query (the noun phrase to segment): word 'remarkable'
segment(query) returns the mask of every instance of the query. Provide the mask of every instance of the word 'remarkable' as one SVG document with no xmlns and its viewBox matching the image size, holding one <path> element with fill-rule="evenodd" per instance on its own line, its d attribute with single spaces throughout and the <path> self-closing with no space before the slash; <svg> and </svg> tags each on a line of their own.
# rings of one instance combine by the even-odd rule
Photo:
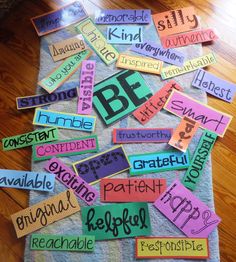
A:
<svg viewBox="0 0 236 262">
<path fill-rule="evenodd" d="M 113 129 L 113 143 L 151 143 L 149 142 L 155 143 L 159 143 L 168 142 L 172 136 L 173 130 L 172 128 L 141 128 L 143 129 L 135 128 L 117 128 Z"/>
<path fill-rule="evenodd" d="M 162 79 L 166 79 L 193 71 L 194 71 L 200 68 L 208 66 L 214 63 L 216 63 L 216 59 L 214 54 L 213 52 L 206 55 L 196 58 L 189 60 L 184 63 L 182 67 L 172 66 L 168 66 L 163 68 L 161 72 L 161 75 Z"/>
<path fill-rule="evenodd" d="M 53 191 L 54 187 L 55 176 L 47 173 L 43 173 L 41 172 L 39 173 L 27 171 L 12 170 L 0 169 L 0 187 L 5 187 L 23 189 L 33 190 L 48 191 Z"/>
<path fill-rule="evenodd" d="M 60 160 L 56 158 L 52 158 L 54 159 L 49 160 L 44 167 L 47 171 L 55 175 L 57 180 L 59 181 L 68 188 L 73 190 L 74 194 L 80 198 L 88 204 L 88 205 L 92 205 L 99 195 L 98 191 L 96 190 L 81 178 L 78 176 Z"/>
<path fill-rule="evenodd" d="M 145 124 L 159 112 L 164 106 L 173 89 L 176 89 L 180 91 L 183 91 L 182 87 L 177 84 L 174 80 L 172 80 L 166 84 L 142 105 L 136 110 L 133 112 L 133 116 L 142 124 L 144 125 Z"/>
<path fill-rule="evenodd" d="M 200 43 L 212 41 L 214 41 L 218 39 L 218 37 L 215 33 L 213 29 L 202 29 L 204 30 L 194 31 L 190 32 L 176 35 L 170 36 L 161 37 L 161 42 L 163 47 L 166 48 L 173 48 Z"/>
<path fill-rule="evenodd" d="M 197 238 L 163 237 L 137 237 L 135 242 L 136 250 L 136 259 L 147 258 L 180 258 L 205 259 L 209 258 L 209 253 L 208 238 Z"/>
<path fill-rule="evenodd" d="M 129 155 L 128 158 L 130 162 L 131 167 L 130 170 L 130 174 L 131 176 L 135 175 L 146 174 L 156 172 L 160 172 L 164 171 L 173 170 L 185 169 L 189 167 L 190 163 L 190 158 L 188 150 L 186 153 L 185 153 L 177 151 L 164 151 L 162 152 L 157 152 L 142 154 L 133 155 Z"/>
<path fill-rule="evenodd" d="M 78 176 L 79 176 L 87 182 L 93 184 L 99 182 L 101 178 L 113 176 L 117 174 L 125 171 L 129 169 L 130 165 L 124 150 L 122 146 L 117 146 L 98 154 L 93 156 L 74 163 L 73 164 L 74 169 Z"/>
<path fill-rule="evenodd" d="M 46 142 L 58 140 L 58 129 L 53 127 L 54 128 L 47 128 L 39 130 L 37 130 L 27 133 L 2 139 L 3 150 L 5 151 L 30 146 L 35 144 L 44 143 Z"/>
<path fill-rule="evenodd" d="M 175 10 L 172 10 L 156 14 L 152 16 L 155 25 L 157 30 L 160 37 L 168 35 L 171 35 L 179 33 L 193 30 L 197 29 L 200 25 L 197 17 L 195 11 L 194 7 L 190 6 L 191 7 L 187 7 Z"/>
<path fill-rule="evenodd" d="M 101 202 L 154 202 L 160 195 L 162 193 L 166 190 L 166 180 L 164 179 L 117 179 L 111 178 L 113 179 L 107 179 L 105 178 L 101 180 L 100 187 L 100 192 Z"/>
<path fill-rule="evenodd" d="M 94 235 L 96 240 L 116 239 L 129 237 L 151 235 L 151 229 L 150 220 L 147 203 L 126 203 L 124 204 L 117 204 L 102 206 L 82 207 L 82 228 L 83 234 L 90 235 Z"/>
<path fill-rule="evenodd" d="M 40 36 L 56 31 L 76 22 L 78 22 L 88 16 L 85 10 L 78 0 L 74 2 L 69 4 L 61 8 L 54 11 L 49 12 L 45 14 L 31 18 L 31 21 L 38 35 Z"/>
<path fill-rule="evenodd" d="M 180 123 L 175 130 L 168 144 L 185 153 L 193 137 L 197 130 L 200 125 L 199 123 L 193 120 L 186 117 L 183 117 Z"/>
<path fill-rule="evenodd" d="M 68 129 L 73 129 L 83 131 L 91 132 L 93 131 L 95 127 L 96 117 L 92 116 L 87 116 L 75 114 L 60 112 L 53 111 L 36 108 L 34 117 L 33 122 L 34 125 L 47 126 L 55 126 Z"/>
<path fill-rule="evenodd" d="M 203 104 L 183 93 L 173 90 L 169 98 L 165 104 L 164 109 L 180 117 L 186 117 L 190 118 L 199 123 L 201 128 L 207 129 L 217 134 L 222 137 L 223 137 L 232 119 L 232 116 L 221 112 L 209 106 Z"/>
<path fill-rule="evenodd" d="M 149 24 L 151 21 L 151 10 L 147 9 L 127 9 L 123 10 L 117 9 L 106 9 L 104 10 L 99 10 L 95 12 L 95 23 L 98 24 L 145 24 Z"/>
<path fill-rule="evenodd" d="M 110 44 L 108 44 L 104 36 L 103 35 L 95 25 L 92 21 L 91 19 L 86 19 L 80 23 L 75 26 L 77 32 L 82 34 L 85 39 L 89 42 L 97 54 L 103 61 L 106 65 L 110 65 L 111 64 L 116 60 L 117 60 L 119 54 L 117 50 Z"/>
<path fill-rule="evenodd" d="M 192 159 L 190 165 L 185 174 L 185 175 L 181 181 L 184 186 L 191 190 L 195 190 L 196 187 L 204 170 L 204 168 L 208 159 L 208 157 L 213 148 L 215 142 L 217 138 L 217 135 L 207 130 L 204 130 L 204 131 L 199 142 Z"/>
<path fill-rule="evenodd" d="M 125 54 L 120 54 L 116 64 L 116 67 L 127 69 L 135 70 L 138 71 L 151 73 L 160 75 L 163 63 L 164 62 L 154 59 L 147 58 L 141 57 L 133 56 Z"/>
<path fill-rule="evenodd" d="M 228 102 L 232 102 L 234 98 L 236 90 L 236 85 L 220 78 L 219 78 L 212 74 L 202 69 L 199 69 L 196 74 L 192 83 L 192 86 L 199 88 L 204 91 L 221 99 Z"/>
<path fill-rule="evenodd" d="M 34 161 L 36 161 L 48 159 L 52 158 L 54 156 L 67 156 L 83 154 L 91 152 L 97 152 L 99 148 L 98 146 L 98 142 L 96 134 L 91 136 L 89 136 L 83 137 L 70 139 L 68 140 L 61 140 L 57 142 L 53 143 L 49 143 L 36 145 L 33 145 L 32 149 L 33 157 Z"/>
<path fill-rule="evenodd" d="M 67 58 L 47 76 L 45 78 L 38 82 L 38 85 L 45 89 L 48 93 L 52 93 L 68 79 L 81 65 L 82 61 L 86 59 L 91 56 L 92 52 L 89 50 L 86 50 Z"/>
<path fill-rule="evenodd" d="M 54 222 L 64 218 L 73 214 L 80 211 L 80 207 L 78 203 L 75 195 L 74 195 L 72 190 L 68 190 L 49 198 L 32 206 L 18 212 L 10 216 L 12 220 L 16 233 L 17 237 L 19 238 L 37 230 Z"/>
</svg>

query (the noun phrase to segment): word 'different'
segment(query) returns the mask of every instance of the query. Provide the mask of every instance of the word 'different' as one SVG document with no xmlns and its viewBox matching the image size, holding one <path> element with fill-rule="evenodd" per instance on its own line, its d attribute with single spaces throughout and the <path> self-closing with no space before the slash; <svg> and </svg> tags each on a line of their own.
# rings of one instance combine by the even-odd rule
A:
<svg viewBox="0 0 236 262">
<path fill-rule="evenodd" d="M 96 117 L 92 116 L 87 116 L 75 114 L 46 110 L 37 108 L 35 111 L 33 122 L 34 125 L 47 126 L 55 126 L 68 129 L 73 129 L 83 131 L 91 132 L 93 131 L 95 127 Z"/>
<path fill-rule="evenodd" d="M 12 220 L 18 239 L 19 238 L 37 230 L 54 222 L 71 215 L 79 211 L 80 207 L 74 194 L 72 190 L 68 190 L 49 198 L 30 207 L 20 211 L 10 216 Z"/>
<path fill-rule="evenodd" d="M 220 218 L 214 213 L 202 202 L 187 189 L 176 179 L 167 189 L 156 201 L 154 204 L 155 207 L 173 223 L 185 234 L 189 237 L 206 238 L 211 232 L 220 222 Z"/>
<path fill-rule="evenodd" d="M 189 258 L 196 259 L 205 259 L 209 258 L 209 253 L 208 238 L 196 238 L 164 237 L 136 237 L 136 259 L 147 258 L 182 258 L 191 259 Z"/>
<path fill-rule="evenodd" d="M 95 183 L 99 181 L 101 179 L 105 177 L 109 177 L 125 171 L 129 169 L 130 165 L 124 150 L 122 146 L 117 146 L 91 157 L 84 159 L 73 164 L 74 169 L 78 175 L 88 183 Z"/>
<path fill-rule="evenodd" d="M 88 204 L 88 205 L 92 205 L 97 198 L 99 194 L 97 190 L 96 190 L 82 179 L 78 176 L 60 160 L 56 158 L 54 158 L 49 161 L 48 161 L 44 167 L 47 171 L 53 174 L 55 174 L 57 180 L 59 181 L 68 188 L 73 190 L 74 194 L 80 198 Z"/>
<path fill-rule="evenodd" d="M 201 128 L 207 129 L 217 134 L 222 137 L 223 137 L 226 130 L 232 119 L 232 116 L 221 112 L 209 106 L 203 104 L 190 97 L 187 95 L 177 91 L 174 89 L 164 107 L 164 109 L 180 117 L 186 117 L 190 118 L 199 123 Z"/>
<path fill-rule="evenodd" d="M 127 203 L 125 204 L 119 204 L 102 206 L 84 207 L 82 209 L 82 226 L 83 234 L 90 235 L 94 235 L 96 240 L 117 239 L 138 236 L 143 236 L 151 234 L 151 229 L 150 220 L 147 203 Z"/>
<path fill-rule="evenodd" d="M 92 21 L 91 19 L 87 19 L 76 25 L 76 30 L 83 35 L 83 36 L 91 45 L 100 58 L 104 61 L 106 65 L 108 65 L 112 63 L 116 60 L 117 60 L 119 54 L 117 50 L 110 44 L 108 44 L 104 36 L 103 35 L 95 25 Z"/>
<path fill-rule="evenodd" d="M 101 202 L 153 202 L 157 199 L 160 194 L 166 190 L 166 180 L 164 179 L 117 179 L 111 178 L 113 179 L 107 179 L 105 178 L 101 180 L 100 187 L 100 192 Z"/>
<path fill-rule="evenodd" d="M 188 168 L 190 164 L 190 159 L 188 150 L 186 153 L 185 153 L 177 151 L 165 151 L 161 152 L 158 152 L 142 154 L 134 155 L 129 155 L 128 158 L 130 162 L 131 167 L 130 170 L 130 174 L 133 175 L 146 174 L 155 172 L 159 172 L 171 170 L 175 170 L 184 169 Z"/>
</svg>

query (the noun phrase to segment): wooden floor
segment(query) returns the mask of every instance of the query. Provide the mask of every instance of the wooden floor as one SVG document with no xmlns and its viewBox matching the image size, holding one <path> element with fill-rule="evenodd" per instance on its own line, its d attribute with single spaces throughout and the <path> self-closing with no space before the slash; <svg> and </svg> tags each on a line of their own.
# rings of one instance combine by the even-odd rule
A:
<svg viewBox="0 0 236 262">
<path fill-rule="evenodd" d="M 0 111 L 0 128 L 1 138 L 15 135 L 31 131 L 32 127 L 33 110 L 23 111 L 17 111 L 14 97 L 34 94 L 37 81 L 39 66 L 39 56 L 40 42 L 30 22 L 29 18 L 51 10 L 70 1 L 50 0 L 29 0 L 23 1 L 10 12 L 0 23 L 0 88 L 1 92 Z M 195 4 L 198 13 L 206 25 L 217 30 L 221 39 L 212 45 L 204 45 L 204 53 L 214 51 L 217 55 L 218 63 L 208 68 L 209 71 L 229 81 L 236 82 L 236 0 L 200 0 L 196 1 L 188 0 L 131 0 L 84 0 L 85 3 L 93 2 L 98 6 L 105 8 L 151 8 L 153 13 Z M 213 173 L 215 200 L 216 212 L 223 219 L 219 226 L 221 262 L 231 262 L 236 261 L 236 253 L 235 249 L 236 241 L 236 144 L 236 119 L 234 118 L 224 138 L 219 138 L 213 150 Z M 0 261 L 23 261 L 24 239 L 17 239 L 10 219 L 10 215 L 28 206 L 28 193 L 22 190 L 6 189 L 1 189 L 0 194 Z M 30 170 L 31 160 L 31 148 L 26 148 L 7 152 L 0 151 L 0 168 L 24 170 Z M 209 97 L 209 104 L 217 109 L 236 116 L 236 98 L 232 105 L 212 97 Z"/>
</svg>

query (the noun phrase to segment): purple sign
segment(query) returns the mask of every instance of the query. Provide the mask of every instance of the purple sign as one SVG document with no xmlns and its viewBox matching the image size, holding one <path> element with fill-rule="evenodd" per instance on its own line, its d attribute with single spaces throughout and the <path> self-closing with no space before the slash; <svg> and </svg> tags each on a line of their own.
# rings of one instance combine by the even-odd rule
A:
<svg viewBox="0 0 236 262">
<path fill-rule="evenodd" d="M 194 79 L 192 83 L 192 86 L 199 88 L 204 91 L 217 97 L 228 102 L 232 102 L 234 98 L 236 90 L 236 85 L 217 77 L 214 75 L 202 69 L 199 69 L 196 74 Z"/>
<path fill-rule="evenodd" d="M 130 168 L 130 165 L 126 155 L 122 146 L 117 146 L 91 157 L 82 160 L 73 164 L 74 169 L 79 176 L 88 183 L 96 183 L 101 179 L 105 177 L 109 177 L 117 174 L 127 170 Z"/>
<path fill-rule="evenodd" d="M 184 62 L 185 58 L 185 55 L 173 49 L 164 49 L 162 46 L 155 43 L 149 42 L 144 42 L 139 44 L 135 44 L 130 47 L 132 51 L 157 59 L 158 59 L 167 63 L 172 64 L 178 66 L 182 66 Z"/>
<path fill-rule="evenodd" d="M 107 9 L 105 10 L 101 10 L 96 12 L 95 15 L 95 23 L 98 24 L 149 24 L 151 21 L 151 10 L 147 9 L 141 9 L 135 10 L 137 9 L 125 10 L 127 9 L 119 10 L 115 10 Z"/>
</svg>

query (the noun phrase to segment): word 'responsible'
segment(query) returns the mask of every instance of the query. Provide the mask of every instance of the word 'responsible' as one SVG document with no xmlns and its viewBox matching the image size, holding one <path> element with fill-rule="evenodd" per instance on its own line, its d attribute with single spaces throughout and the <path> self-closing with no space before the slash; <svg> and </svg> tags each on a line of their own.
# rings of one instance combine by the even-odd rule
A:
<svg viewBox="0 0 236 262">
<path fill-rule="evenodd" d="M 185 94 L 182 93 L 175 90 L 174 89 L 169 98 L 165 104 L 164 109 L 180 117 L 186 116 L 190 118 L 199 123 L 201 128 L 204 128 L 216 133 L 220 136 L 223 137 L 232 119 L 232 116 L 221 112 L 211 107 L 201 103 Z"/>
<path fill-rule="evenodd" d="M 132 129 L 126 128 L 117 128 L 113 129 L 113 143 L 151 143 L 149 142 L 155 143 L 159 143 L 168 142 L 170 139 L 173 132 L 173 128 L 140 128 L 142 129 L 136 128 Z"/>
<path fill-rule="evenodd" d="M 200 68 L 208 66 L 214 63 L 216 63 L 216 59 L 214 54 L 213 52 L 206 55 L 196 58 L 189 60 L 184 63 L 182 67 L 172 66 L 168 66 L 163 68 L 161 72 L 161 75 L 162 79 L 166 79 L 193 71 L 194 71 Z"/>
<path fill-rule="evenodd" d="M 139 72 L 129 70 L 125 70 L 115 74 L 104 80 L 95 85 L 94 92 L 93 103 L 106 125 L 112 124 L 122 118 L 136 109 L 148 99 L 152 95 L 150 89 L 146 84 L 143 78 Z"/>
<path fill-rule="evenodd" d="M 90 235 L 94 235 L 96 240 L 114 239 L 125 238 L 129 237 L 151 235 L 151 229 L 150 220 L 147 203 L 127 203 L 125 204 L 120 204 L 101 206 L 86 207 L 82 207 L 82 226 L 83 234 Z"/>
<path fill-rule="evenodd" d="M 12 220 L 18 238 L 19 238 L 37 230 L 54 222 L 64 218 L 73 214 L 79 211 L 80 207 L 74 194 L 72 190 L 68 190 L 61 193 L 36 204 L 18 212 L 10 216 Z"/>
<path fill-rule="evenodd" d="M 33 157 L 34 161 L 36 161 L 48 159 L 52 158 L 54 156 L 67 156 L 83 154 L 91 152 L 96 152 L 99 150 L 97 137 L 96 135 L 92 135 L 92 136 L 81 137 L 79 138 L 75 138 L 67 140 L 61 140 L 57 142 L 53 143 L 49 143 L 37 145 L 33 145 L 32 149 Z"/>
<path fill-rule="evenodd" d="M 142 154 L 133 155 L 129 155 L 128 158 L 130 162 L 131 167 L 130 170 L 130 174 L 133 175 L 147 174 L 149 173 L 166 171 L 170 170 L 174 170 L 185 169 L 189 167 L 190 163 L 190 158 L 188 150 L 186 153 L 185 153 L 177 151 L 165 151 L 161 152 L 157 152 Z"/>
<path fill-rule="evenodd" d="M 32 234 L 30 240 L 30 249 L 33 250 L 46 250 L 61 251 L 65 251 L 90 252 L 94 251 L 95 237 L 93 236 L 87 236 L 83 235 L 79 236 L 71 235 L 62 235 L 42 234 Z"/>
<path fill-rule="evenodd" d="M 23 189 L 33 190 L 48 191 L 53 191 L 54 187 L 55 176 L 49 174 L 45 172 L 45 173 L 39 172 L 41 173 L 26 171 L 12 170 L 0 169 L 0 187 L 5 187 Z"/>
<path fill-rule="evenodd" d="M 147 258 L 182 258 L 191 259 L 189 258 L 196 259 L 205 259 L 209 258 L 209 253 L 208 238 L 191 238 L 169 237 L 137 237 L 135 242 L 136 248 L 136 259 Z"/>
<path fill-rule="evenodd" d="M 129 169 L 130 165 L 124 150 L 122 146 L 117 146 L 98 154 L 88 158 L 86 158 L 73 164 L 74 169 L 78 175 L 88 183 L 95 183 L 99 181 L 101 179 L 105 177 L 109 177 L 125 171 Z"/>
<path fill-rule="evenodd" d="M 62 112 L 59 112 L 47 110 L 36 108 L 34 117 L 33 122 L 34 125 L 47 126 L 55 126 L 68 129 L 73 129 L 83 131 L 91 132 L 93 131 L 95 127 L 96 117 L 92 116 L 87 116 L 81 115 Z"/>
<path fill-rule="evenodd" d="M 211 232 L 220 222 L 220 218 L 214 213 L 202 202 L 194 195 L 187 189 L 176 179 L 167 189 L 156 201 L 154 204 L 155 207 L 173 223 L 185 234 L 189 237 L 206 238 Z"/>
<path fill-rule="evenodd" d="M 192 83 L 192 86 L 199 88 L 204 91 L 221 99 L 228 102 L 232 102 L 234 98 L 236 90 L 236 85 L 217 77 L 214 75 L 202 69 L 199 69 L 196 74 Z"/>
<path fill-rule="evenodd" d="M 92 205 L 99 195 L 98 191 L 96 190 L 82 179 L 78 176 L 60 160 L 56 158 L 54 158 L 49 161 L 48 161 L 44 167 L 47 171 L 53 174 L 55 174 L 57 180 L 59 181 L 68 188 L 73 190 L 74 194 L 80 198 L 88 204 L 88 205 Z"/>
<path fill-rule="evenodd" d="M 100 187 L 100 192 L 101 202 L 154 202 L 157 198 L 162 193 L 166 190 L 166 180 L 164 179 L 117 179 L 111 178 L 113 179 L 107 179 L 105 178 L 101 180 Z"/>
<path fill-rule="evenodd" d="M 191 190 L 195 190 L 196 187 L 201 175 L 202 175 L 205 166 L 208 159 L 208 157 L 213 148 L 215 142 L 217 138 L 217 135 L 207 130 L 204 130 L 204 131 L 199 142 L 192 159 L 189 167 L 186 172 L 184 177 L 182 180 L 182 184 L 186 187 Z"/>
<path fill-rule="evenodd" d="M 159 112 L 164 106 L 173 89 L 176 89 L 180 91 L 183 91 L 182 87 L 177 84 L 174 80 L 172 80 L 166 84 L 150 98 L 142 105 L 136 110 L 133 112 L 133 116 L 142 124 L 144 125 L 145 124 Z"/>
<path fill-rule="evenodd" d="M 3 150 L 5 151 L 30 146 L 36 144 L 43 143 L 51 141 L 58 140 L 58 129 L 53 127 L 54 128 L 47 128 L 39 130 L 37 130 L 27 133 L 2 139 Z"/>
<path fill-rule="evenodd" d="M 54 11 L 49 12 L 45 14 L 31 18 L 31 21 L 38 35 L 40 36 L 56 31 L 76 22 L 78 22 L 88 16 L 85 10 L 78 0 L 74 2 L 69 4 L 61 8 Z"/>
<path fill-rule="evenodd" d="M 91 19 L 86 19 L 80 23 L 75 27 L 78 33 L 81 33 L 85 39 L 89 42 L 94 49 L 98 56 L 104 61 L 106 65 L 112 64 L 113 62 L 117 60 L 119 54 L 117 50 L 110 44 L 108 44 L 104 36 L 103 35 L 95 25 L 92 21 Z"/>
</svg>

